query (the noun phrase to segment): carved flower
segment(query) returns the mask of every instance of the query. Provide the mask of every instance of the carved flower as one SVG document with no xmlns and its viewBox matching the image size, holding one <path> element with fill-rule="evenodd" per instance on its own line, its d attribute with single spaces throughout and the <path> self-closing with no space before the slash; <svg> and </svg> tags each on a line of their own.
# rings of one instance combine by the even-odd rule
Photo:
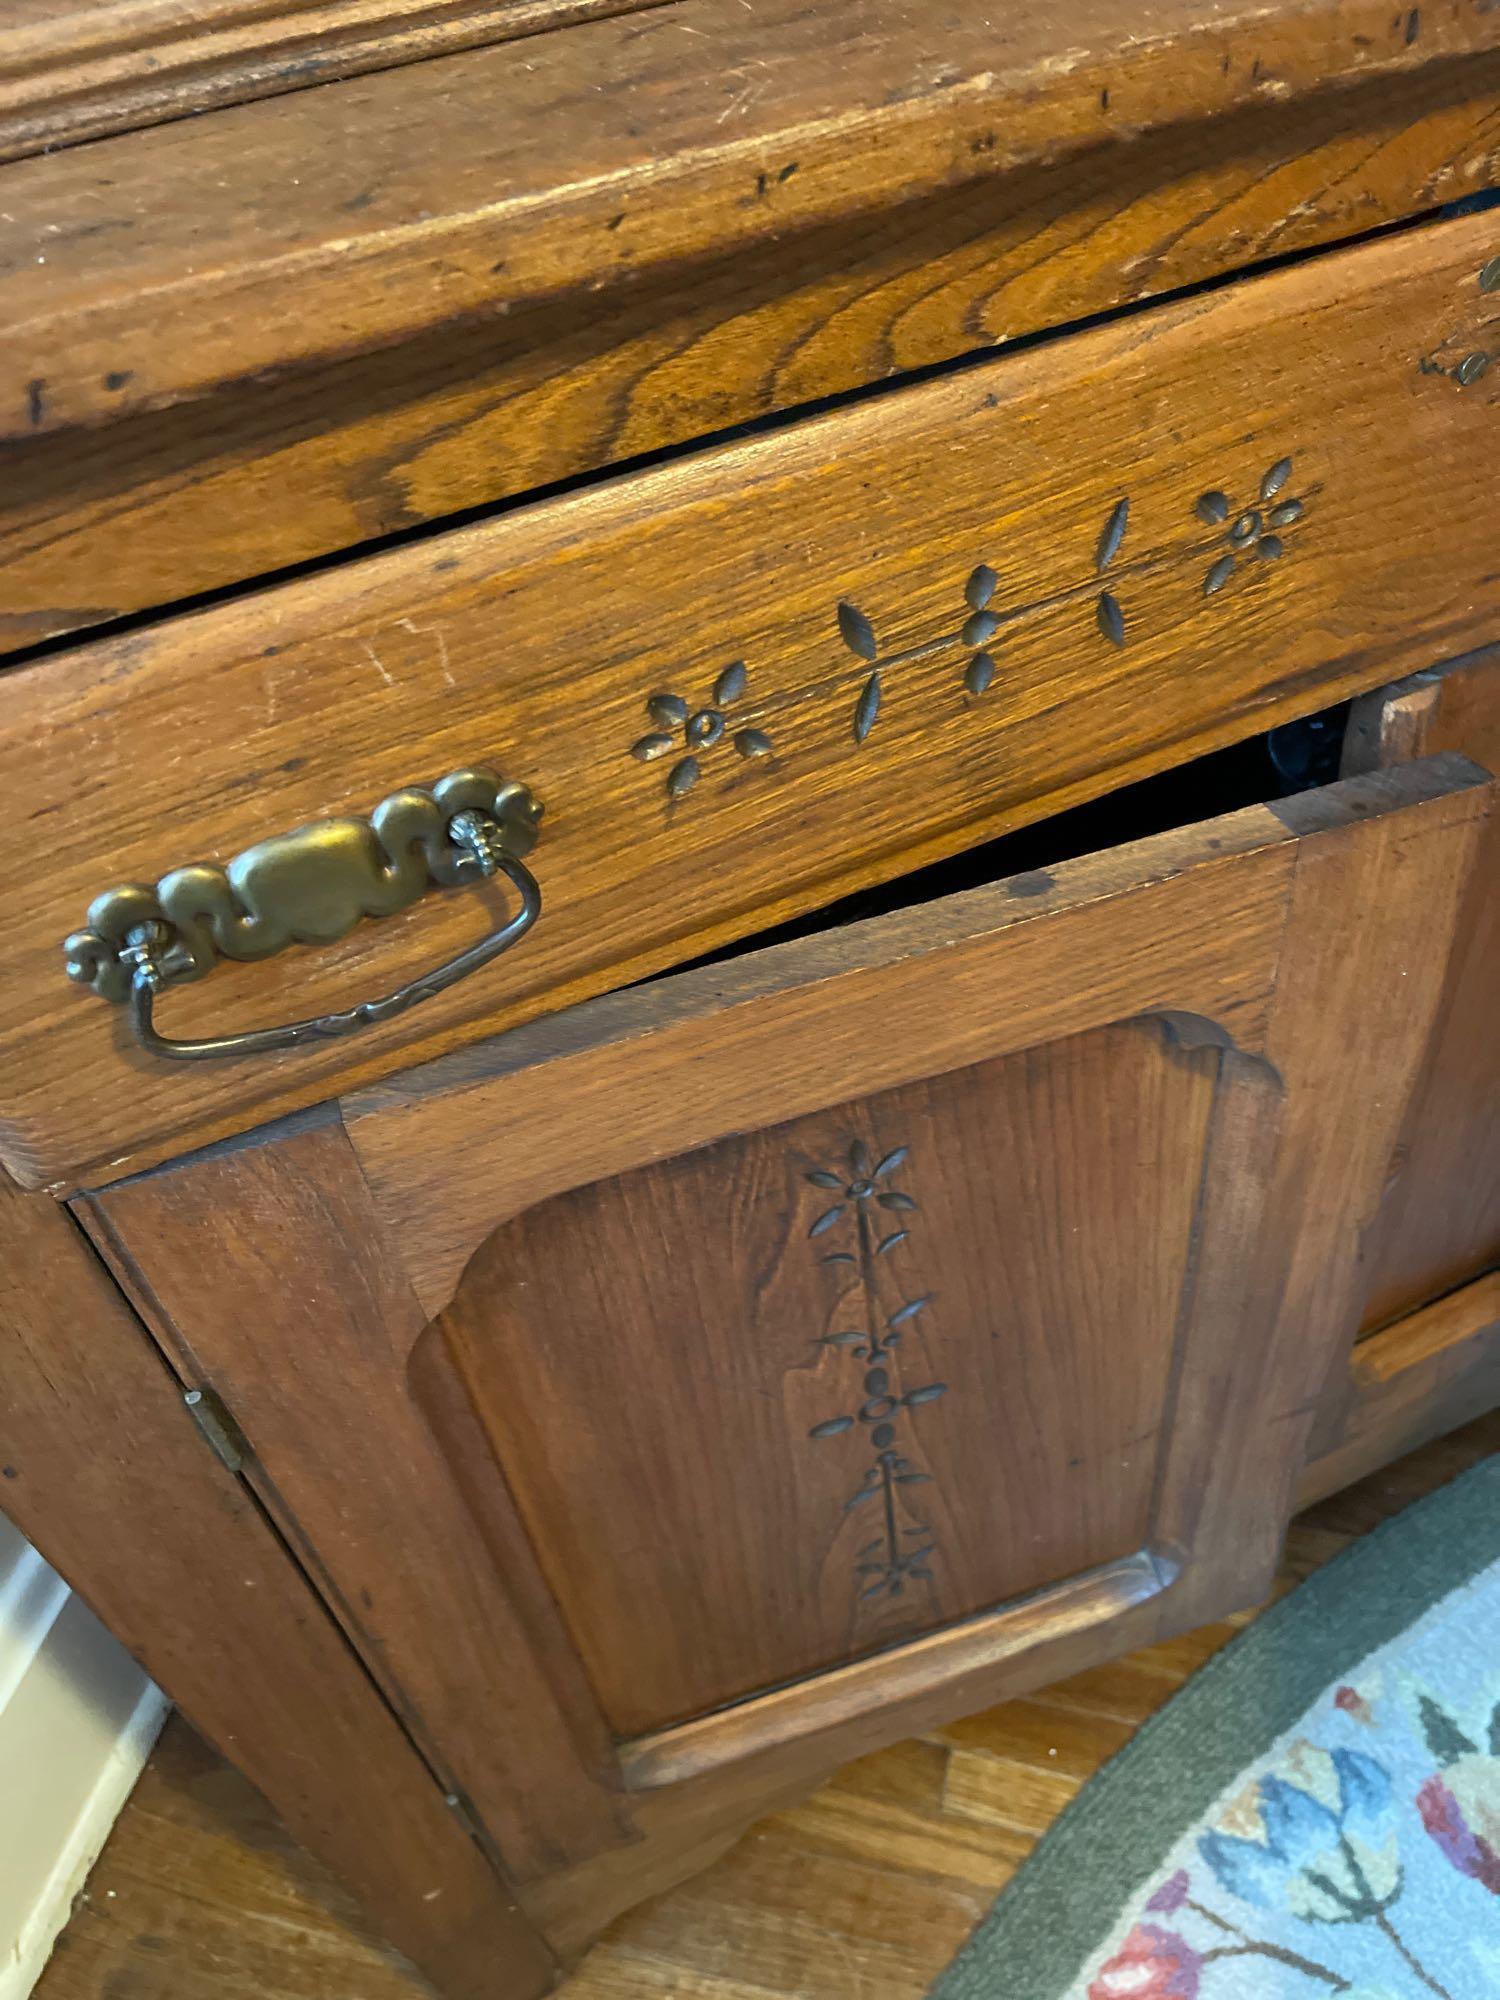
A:
<svg viewBox="0 0 1500 2000">
<path fill-rule="evenodd" d="M 1281 497 L 1292 472 L 1292 459 L 1287 456 L 1269 467 L 1261 479 L 1257 503 L 1236 512 L 1228 494 L 1215 488 L 1199 495 L 1195 510 L 1201 521 L 1214 526 L 1228 523 L 1224 537 L 1228 549 L 1211 563 L 1204 577 L 1203 595 L 1213 595 L 1228 582 L 1240 558 L 1253 556 L 1270 561 L 1282 555 L 1285 545 L 1280 531 L 1302 519 L 1305 502 L 1292 496 Z"/>
<path fill-rule="evenodd" d="M 913 1197 L 901 1191 L 880 1186 L 907 1158 L 909 1149 L 904 1146 L 896 1148 L 872 1167 L 868 1149 L 862 1141 L 854 1140 L 849 1151 L 847 1169 L 815 1168 L 805 1176 L 813 1186 L 840 1193 L 841 1199 L 817 1217 L 808 1232 L 813 1238 L 822 1235 L 842 1218 L 848 1204 L 874 1203 L 888 1211 L 915 1211 L 918 1205 Z"/>
<path fill-rule="evenodd" d="M 646 763 L 678 753 L 665 781 L 669 799 L 685 797 L 701 776 L 701 755 L 727 739 L 741 758 L 754 759 L 772 754 L 774 746 L 768 734 L 756 727 L 741 727 L 731 733 L 727 711 L 744 700 L 749 682 L 744 661 L 733 661 L 717 677 L 708 704 L 694 709 L 683 695 L 667 690 L 648 697 L 647 711 L 654 728 L 634 743 L 631 755 Z"/>
</svg>

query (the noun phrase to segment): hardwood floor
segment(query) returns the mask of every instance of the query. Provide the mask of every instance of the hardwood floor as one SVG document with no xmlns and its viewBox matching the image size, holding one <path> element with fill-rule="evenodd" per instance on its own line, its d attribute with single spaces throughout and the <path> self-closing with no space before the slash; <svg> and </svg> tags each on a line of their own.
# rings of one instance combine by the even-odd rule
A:
<svg viewBox="0 0 1500 2000">
<path fill-rule="evenodd" d="M 800 1806 L 762 1821 L 726 1856 L 686 1885 L 622 1918 L 564 1987 L 570 2000 L 916 2000 L 1055 1816 L 1086 1779 L 1253 1611 L 851 1764 Z M 430 1989 L 370 1933 L 336 1884 L 289 1840 L 259 1796 L 175 1717 L 107 1845 L 38 1989 L 38 2000 L 409 2000 Z M 1284 1590 L 1400 1508 L 1500 1448 L 1498 1411 L 1310 1510 L 1293 1525 L 1279 1589 Z"/>
</svg>

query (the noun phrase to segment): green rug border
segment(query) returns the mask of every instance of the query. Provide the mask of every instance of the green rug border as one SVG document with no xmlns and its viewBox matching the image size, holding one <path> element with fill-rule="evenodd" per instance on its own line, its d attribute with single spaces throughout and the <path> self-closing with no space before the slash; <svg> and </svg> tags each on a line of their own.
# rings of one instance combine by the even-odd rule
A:
<svg viewBox="0 0 1500 2000">
<path fill-rule="evenodd" d="M 1386 1521 L 1307 1579 L 1215 1654 L 1070 1802 L 947 1968 L 928 1990 L 927 2000 L 1058 2000 L 1124 1907 L 1157 1874 L 1182 1831 L 1203 1814 L 1240 1769 L 1257 1759 L 1321 1693 L 1500 1556 L 1500 1453 Z"/>
</svg>

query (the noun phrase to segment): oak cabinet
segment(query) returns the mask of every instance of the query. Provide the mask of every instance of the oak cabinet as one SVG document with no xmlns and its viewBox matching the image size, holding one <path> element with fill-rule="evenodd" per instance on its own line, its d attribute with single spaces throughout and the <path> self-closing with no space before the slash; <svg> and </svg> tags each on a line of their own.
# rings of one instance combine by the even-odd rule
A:
<svg viewBox="0 0 1500 2000">
<path fill-rule="evenodd" d="M 1500 684 L 1493 443 L 1500 374 L 1500 13 L 1355 0 L 1147 0 L 1129 48 L 1084 0 L 951 0 L 942 30 L 899 0 L 530 0 L 519 9 L 380 0 L 353 21 L 207 0 L 200 20 L 54 7 L 0 74 L 0 793 L 0 1503 L 454 2000 L 535 2000 L 612 1913 L 684 1875 L 841 1759 L 1256 1599 L 1293 1510 L 1500 1399 Z M 1347 705 L 1345 763 L 1281 788 L 1256 744 Z"/>
<path fill-rule="evenodd" d="M 1500 368 L 1464 384 L 1451 372 L 1491 337 L 1494 219 L 1485 213 L 1370 242 L 961 371 L 230 600 L 60 651 L 0 675 L 0 905 L 7 914 L 7 978 L 0 986 L 0 1163 L 26 1184 L 64 1189 L 133 1172 L 729 945 L 1428 664 L 1500 628 L 1500 580 L 1491 561 L 1491 460 L 1475 443 L 1493 409 Z M 545 809 L 533 860 L 545 914 L 502 971 L 461 981 L 348 1034 L 187 1065 L 143 1059 L 120 1006 L 96 997 L 95 899 L 122 883 L 151 892 L 211 861 L 225 868 L 304 823 L 374 818 L 399 791 L 478 764 L 526 786 Z M 498 899 L 470 886 L 396 909 L 356 877 L 346 897 L 383 917 L 337 937 L 172 980 L 159 1005 L 166 1034 L 204 1038 L 332 1013 L 426 976 L 499 919 Z M 235 931 L 234 899 L 222 888 L 186 913 Z"/>
</svg>

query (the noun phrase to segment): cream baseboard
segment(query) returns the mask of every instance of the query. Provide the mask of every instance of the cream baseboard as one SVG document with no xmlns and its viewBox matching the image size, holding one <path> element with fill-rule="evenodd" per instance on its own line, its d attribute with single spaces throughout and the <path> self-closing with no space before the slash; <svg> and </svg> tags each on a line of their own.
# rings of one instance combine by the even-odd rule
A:
<svg viewBox="0 0 1500 2000">
<path fill-rule="evenodd" d="M 94 1862 L 152 1747 L 167 1710 L 165 1699 L 128 1655 L 9 1524 L 0 1519 L 0 2000 L 27 2000 Z"/>
</svg>

